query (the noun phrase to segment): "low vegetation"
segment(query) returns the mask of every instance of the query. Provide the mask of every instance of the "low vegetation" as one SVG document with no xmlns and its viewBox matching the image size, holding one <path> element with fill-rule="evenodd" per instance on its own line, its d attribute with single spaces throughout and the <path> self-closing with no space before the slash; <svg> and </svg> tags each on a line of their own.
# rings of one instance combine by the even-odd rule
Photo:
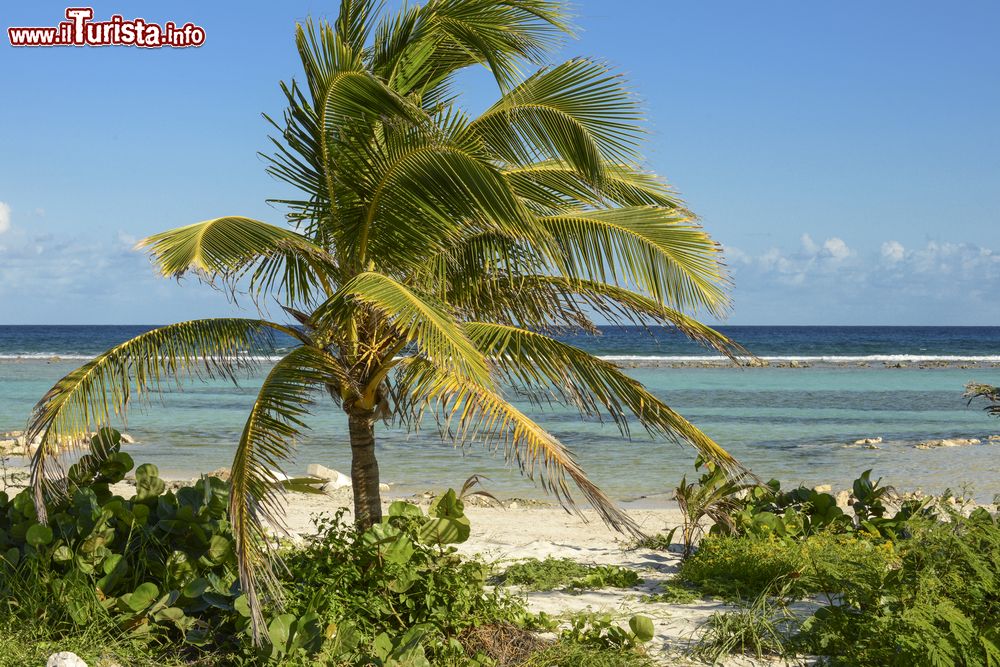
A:
<svg viewBox="0 0 1000 667">
<path fill-rule="evenodd" d="M 561 589 L 566 590 L 579 590 L 609 588 L 630 588 L 642 582 L 637 573 L 625 567 L 602 565 L 586 565 L 567 558 L 549 558 L 543 560 L 529 559 L 509 566 L 503 574 L 496 578 L 497 583 L 512 586 L 517 586 L 525 590 L 541 591 Z"/>
<path fill-rule="evenodd" d="M 255 642 L 251 631 L 252 609 L 239 585 L 235 544 L 228 520 L 228 483 L 212 477 L 169 491 L 152 465 L 135 468 L 136 493 L 130 500 L 114 494 L 111 487 L 133 470 L 133 460 L 120 450 L 120 435 L 109 428 L 93 437 L 89 452 L 70 468 L 65 488 L 48 503 L 49 525 L 38 523 L 30 489 L 12 497 L 0 492 L 0 665 L 43 664 L 50 653 L 71 649 L 91 664 L 224 665 L 313 665 L 407 667 L 574 665 L 648 665 L 642 647 L 653 635 L 651 620 L 636 615 L 624 627 L 603 616 L 574 616 L 554 640 L 542 638 L 537 631 L 559 630 L 552 618 L 528 613 L 522 598 L 487 584 L 491 568 L 483 562 L 461 558 L 453 545 L 467 540 L 472 530 L 460 496 L 450 490 L 436 498 L 427 510 L 405 502 L 393 502 L 382 521 L 362 531 L 344 522 L 341 514 L 319 518 L 315 535 L 305 546 L 280 548 L 284 567 L 277 572 L 284 605 L 263 605 L 261 641 Z M 637 574 L 625 568 L 574 566 L 571 578 L 560 581 L 552 573 L 567 562 L 520 563 L 521 579 L 553 587 L 630 586 L 638 582 Z"/>
<path fill-rule="evenodd" d="M 713 614 L 703 629 L 694 654 L 714 662 L 733 652 L 757 656 L 791 654 L 819 655 L 830 665 L 930 665 L 945 667 L 1000 665 L 1000 524 L 995 511 L 946 496 L 918 501 L 903 501 L 866 471 L 854 482 L 848 512 L 838 506 L 833 496 L 802 487 L 784 491 L 778 482 L 737 491 L 727 498 L 682 484 L 690 498 L 702 498 L 729 511 L 724 520 L 717 520 L 697 547 L 680 565 L 679 579 L 702 593 L 736 601 L 736 609 Z M 792 614 L 790 603 L 806 596 L 819 605 L 808 613 Z M 718 489 L 715 472 L 710 469 L 697 482 Z M 669 602 L 678 589 L 673 581 L 663 600 Z"/>
</svg>

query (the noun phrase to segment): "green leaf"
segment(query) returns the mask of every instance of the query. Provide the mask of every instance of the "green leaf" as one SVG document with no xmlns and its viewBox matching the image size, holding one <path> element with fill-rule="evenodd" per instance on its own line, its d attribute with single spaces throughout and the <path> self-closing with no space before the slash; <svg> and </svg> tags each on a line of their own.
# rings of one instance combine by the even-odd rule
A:
<svg viewBox="0 0 1000 667">
<path fill-rule="evenodd" d="M 207 554 L 210 560 L 216 563 L 220 563 L 227 559 L 233 553 L 231 542 L 226 538 L 219 535 L 213 535 L 211 539 Z"/>
<path fill-rule="evenodd" d="M 159 590 L 156 585 L 150 582 L 146 582 L 139 585 L 135 590 L 125 601 L 126 606 L 133 611 L 138 612 L 145 610 L 156 600 L 159 594 Z"/>
<path fill-rule="evenodd" d="M 194 599 L 199 598 L 208 589 L 210 584 L 206 578 L 196 578 L 187 583 L 182 590 L 182 594 L 187 598 Z"/>
<path fill-rule="evenodd" d="M 28 528 L 25 538 L 26 542 L 37 549 L 38 547 L 49 544 L 53 538 L 53 533 L 50 526 L 39 524 L 35 524 Z"/>
<path fill-rule="evenodd" d="M 652 640 L 655 634 L 655 629 L 652 621 L 649 617 L 642 615 L 634 615 L 629 621 L 629 626 L 632 632 L 640 642 L 647 642 Z"/>
<path fill-rule="evenodd" d="M 402 517 L 423 518 L 424 514 L 419 507 L 409 502 L 397 500 L 391 503 L 387 512 L 387 517 Z"/>
<path fill-rule="evenodd" d="M 268 635 L 272 646 L 282 655 L 283 655 L 287 648 L 291 634 L 292 625 L 297 618 L 291 614 L 284 614 L 274 618 L 268 628 Z"/>
</svg>

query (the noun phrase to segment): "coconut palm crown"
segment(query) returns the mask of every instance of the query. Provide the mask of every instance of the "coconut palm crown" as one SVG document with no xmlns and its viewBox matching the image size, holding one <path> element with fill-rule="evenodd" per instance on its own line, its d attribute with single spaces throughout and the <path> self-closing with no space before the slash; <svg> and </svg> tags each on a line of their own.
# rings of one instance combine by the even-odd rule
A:
<svg viewBox="0 0 1000 667">
<path fill-rule="evenodd" d="M 194 320 L 152 330 L 109 350 L 59 381 L 34 408 L 28 433 L 42 439 L 31 463 L 39 517 L 45 519 L 44 497 L 58 492 L 63 453 L 169 383 L 195 377 L 238 378 L 254 368 L 275 331 L 292 336 L 299 344 L 268 369 L 236 449 L 231 469 L 230 513 L 243 585 L 259 628 L 261 598 L 277 593 L 265 525 L 282 523 L 282 499 L 271 472 L 287 464 L 319 398 L 330 399 L 347 414 L 356 522 L 365 527 L 382 519 L 374 428 L 380 419 L 414 429 L 426 414 L 435 417 L 443 435 L 458 444 L 479 443 L 507 459 L 570 508 L 576 491 L 616 530 L 637 531 L 636 526 L 586 475 L 566 447 L 508 400 L 510 395 L 573 404 L 584 414 L 610 417 L 626 436 L 631 424 L 690 445 L 724 468 L 738 466 L 722 448 L 618 368 L 554 337 L 568 331 L 597 333 L 596 319 L 618 324 L 667 325 L 731 357 L 743 353 L 735 343 L 694 319 L 699 311 L 719 315 L 728 310 L 728 284 L 720 250 L 664 181 L 642 168 L 643 125 L 636 99 L 620 76 L 602 62 L 579 57 L 551 66 L 544 59 L 568 32 L 564 3 L 556 0 L 433 0 L 384 15 L 378 0 L 343 0 L 335 24 L 307 22 L 295 30 L 303 78 L 281 86 L 288 105 L 281 119 L 268 119 L 276 130 L 267 170 L 300 194 L 277 202 L 287 208 L 287 224 L 278 226 L 245 217 L 220 217 L 152 236 L 141 242 L 164 277 L 189 273 L 253 296 L 257 303 L 277 298 L 294 326 L 259 318 Z M 500 99 L 477 116 L 463 111 L 455 78 L 460 70 L 482 66 L 496 80 Z"/>
</svg>

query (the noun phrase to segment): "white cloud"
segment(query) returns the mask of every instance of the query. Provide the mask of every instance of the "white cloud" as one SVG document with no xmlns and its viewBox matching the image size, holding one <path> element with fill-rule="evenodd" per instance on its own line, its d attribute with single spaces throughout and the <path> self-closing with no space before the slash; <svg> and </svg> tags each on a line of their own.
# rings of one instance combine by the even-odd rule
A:
<svg viewBox="0 0 1000 667">
<path fill-rule="evenodd" d="M 10 227 L 11 211 L 10 206 L 4 202 L 0 201 L 0 235 L 8 231 Z"/>
<path fill-rule="evenodd" d="M 809 234 L 803 234 L 801 237 L 801 242 L 803 250 L 808 254 L 814 255 L 819 251 L 819 247 L 811 237 Z"/>
<path fill-rule="evenodd" d="M 902 261 L 905 255 L 905 249 L 903 245 L 897 241 L 891 240 L 882 244 L 881 249 L 881 256 L 890 263 L 896 263 Z"/>
<path fill-rule="evenodd" d="M 849 257 L 852 251 L 843 240 L 837 237 L 833 237 L 826 240 L 823 245 L 824 252 L 835 261 L 841 261 Z"/>
</svg>

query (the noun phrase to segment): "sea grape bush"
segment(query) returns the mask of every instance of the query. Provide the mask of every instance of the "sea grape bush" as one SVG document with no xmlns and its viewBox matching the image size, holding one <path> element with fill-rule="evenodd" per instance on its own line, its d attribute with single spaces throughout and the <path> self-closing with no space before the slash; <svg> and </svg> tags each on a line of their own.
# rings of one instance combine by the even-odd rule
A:
<svg viewBox="0 0 1000 667">
<path fill-rule="evenodd" d="M 490 663 L 484 656 L 467 655 L 459 639 L 463 630 L 475 625 L 505 622 L 522 623 L 528 616 L 522 602 L 499 589 L 489 590 L 485 586 L 489 569 L 485 563 L 461 558 L 453 545 L 469 539 L 470 527 L 462 502 L 452 489 L 433 501 L 426 515 L 419 507 L 403 501 L 392 502 L 383 520 L 361 533 L 343 521 L 343 512 L 317 520 L 317 536 L 305 547 L 284 555 L 290 577 L 284 582 L 289 612 L 316 616 L 327 638 L 316 658 L 325 664 L 407 666 L 418 667 L 449 659 L 470 665 Z"/>
<path fill-rule="evenodd" d="M 49 525 L 39 524 L 31 492 L 25 488 L 12 499 L 0 492 L 0 592 L 9 599 L 45 593 L 50 621 L 70 628 L 94 622 L 112 622 L 123 632 L 160 639 L 173 638 L 195 646 L 239 633 L 245 625 L 241 615 L 233 613 L 242 603 L 236 581 L 232 539 L 227 518 L 228 486 L 218 478 L 204 477 L 194 485 L 167 492 L 155 466 L 144 464 L 135 470 L 136 494 L 131 500 L 111 494 L 110 485 L 122 481 L 134 465 L 130 456 L 120 450 L 120 433 L 106 428 L 91 438 L 90 451 L 71 466 L 64 482 L 64 492 L 48 506 Z"/>
</svg>

